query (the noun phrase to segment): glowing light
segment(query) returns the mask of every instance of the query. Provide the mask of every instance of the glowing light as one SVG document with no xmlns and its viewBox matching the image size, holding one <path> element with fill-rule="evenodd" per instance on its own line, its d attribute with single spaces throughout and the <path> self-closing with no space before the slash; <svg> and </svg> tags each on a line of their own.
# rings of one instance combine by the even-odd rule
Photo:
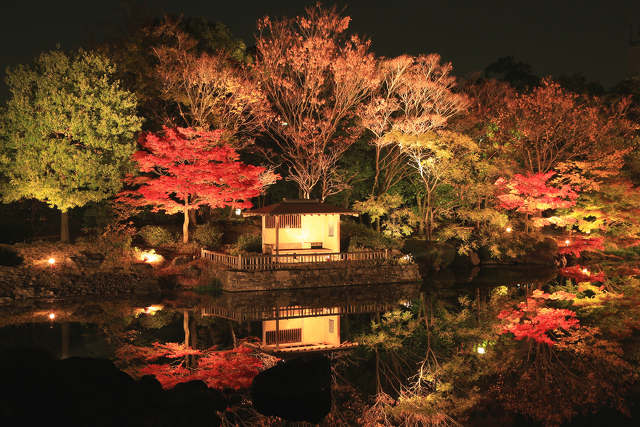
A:
<svg viewBox="0 0 640 427">
<path fill-rule="evenodd" d="M 52 257 L 47 260 L 47 261 L 49 265 L 54 265 L 56 261 L 53 257 Z"/>
<path fill-rule="evenodd" d="M 158 263 L 162 261 L 163 257 L 159 254 L 156 253 L 154 249 L 152 249 L 148 251 L 143 251 L 141 252 L 139 257 L 141 261 L 151 264 Z"/>
<path fill-rule="evenodd" d="M 567 246 L 571 243 L 569 239 L 566 239 L 564 243 L 565 243 L 566 247 Z"/>
<path fill-rule="evenodd" d="M 588 269 L 586 268 L 584 268 L 581 270 L 583 274 L 588 275 L 590 275 L 590 273 Z"/>
<path fill-rule="evenodd" d="M 283 126 L 287 126 L 289 124 L 285 121 L 281 121 L 281 125 Z"/>
<path fill-rule="evenodd" d="M 505 230 L 507 233 L 511 233 L 512 232 L 512 228 L 509 226 L 508 227 L 507 226 Z"/>
<path fill-rule="evenodd" d="M 136 317 L 142 314 L 152 315 L 152 316 L 156 314 L 156 313 L 164 308 L 164 305 L 158 304 L 154 304 L 156 305 L 152 305 L 142 308 L 138 308 L 134 310 L 134 313 Z"/>
<path fill-rule="evenodd" d="M 56 315 L 54 315 L 56 314 L 52 312 L 48 314 L 48 318 L 51 320 L 55 320 Z"/>
<path fill-rule="evenodd" d="M 480 354 L 485 354 L 486 350 L 485 347 L 481 346 L 478 346 L 477 349 L 477 353 Z"/>
<path fill-rule="evenodd" d="M 240 208 L 236 208 L 235 211 L 235 215 L 240 216 L 242 211 L 241 210 Z"/>
</svg>

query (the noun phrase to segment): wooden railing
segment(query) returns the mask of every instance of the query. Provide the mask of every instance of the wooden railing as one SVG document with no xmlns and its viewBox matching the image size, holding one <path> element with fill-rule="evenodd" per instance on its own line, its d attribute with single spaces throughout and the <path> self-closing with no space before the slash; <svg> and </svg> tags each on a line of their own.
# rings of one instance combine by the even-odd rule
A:
<svg viewBox="0 0 640 427">
<path fill-rule="evenodd" d="M 266 331 L 266 345 L 280 344 L 293 343 L 297 343 L 302 342 L 302 331 L 301 327 L 296 329 L 286 329 L 277 331 L 273 330 L 269 331 Z"/>
<path fill-rule="evenodd" d="M 350 262 L 380 262 L 393 259 L 388 250 L 357 252 L 329 253 L 301 254 L 289 254 L 275 255 L 271 254 L 249 255 L 239 255 L 235 256 L 201 249 L 201 257 L 231 268 L 241 270 L 271 270 L 286 267 L 291 267 L 300 264 L 311 264 L 331 262 L 341 263 Z"/>
</svg>

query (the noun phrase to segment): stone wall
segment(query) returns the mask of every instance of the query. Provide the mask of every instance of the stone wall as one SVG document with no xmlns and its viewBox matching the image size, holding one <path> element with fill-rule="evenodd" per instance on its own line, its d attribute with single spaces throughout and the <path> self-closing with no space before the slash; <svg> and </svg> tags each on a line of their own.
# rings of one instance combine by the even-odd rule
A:
<svg viewBox="0 0 640 427">
<path fill-rule="evenodd" d="M 293 289 L 340 286 L 420 282 L 421 278 L 418 266 L 414 264 L 400 265 L 377 265 L 347 264 L 343 266 L 316 266 L 305 268 L 297 268 L 268 271 L 240 271 L 226 270 L 221 273 L 222 286 L 225 291 L 261 291 L 283 289 Z"/>
</svg>

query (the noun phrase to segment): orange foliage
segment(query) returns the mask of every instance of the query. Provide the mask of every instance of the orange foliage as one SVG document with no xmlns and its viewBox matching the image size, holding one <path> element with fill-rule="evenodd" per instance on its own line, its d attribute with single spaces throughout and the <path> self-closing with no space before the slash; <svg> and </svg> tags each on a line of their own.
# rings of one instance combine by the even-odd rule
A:
<svg viewBox="0 0 640 427">
<path fill-rule="evenodd" d="M 581 159 L 596 159 L 610 152 L 618 143 L 618 139 L 632 134 L 637 127 L 625 118 L 629 105 L 629 99 L 624 99 L 610 108 L 605 106 L 597 98 L 583 99 L 578 95 L 567 91 L 548 78 L 543 80 L 541 85 L 528 93 L 522 93 L 511 99 L 500 112 L 498 120 L 501 139 L 513 147 L 514 152 L 530 173 L 545 173 L 553 169 L 558 163 Z"/>
<path fill-rule="evenodd" d="M 373 56 L 369 51 L 369 43 L 347 34 L 350 18 L 340 16 L 335 9 L 326 10 L 317 5 L 306 9 L 306 15 L 290 19 L 273 20 L 268 17 L 259 20 L 256 44 L 257 56 L 253 67 L 254 75 L 271 103 L 277 118 L 271 121 L 268 130 L 279 149 L 279 159 L 273 159 L 276 164 L 284 163 L 288 167 L 289 179 L 295 182 L 305 198 L 309 198 L 313 189 L 320 183 L 322 198 L 339 190 L 340 184 L 335 175 L 335 165 L 357 136 L 353 123 L 355 109 L 371 92 L 376 86 L 376 63 Z"/>
</svg>

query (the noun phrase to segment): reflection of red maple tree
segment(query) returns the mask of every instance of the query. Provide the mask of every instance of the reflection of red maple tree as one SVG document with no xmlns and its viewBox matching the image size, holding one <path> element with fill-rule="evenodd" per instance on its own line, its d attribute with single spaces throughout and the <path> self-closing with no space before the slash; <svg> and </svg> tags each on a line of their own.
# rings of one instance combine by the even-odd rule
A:
<svg viewBox="0 0 640 427">
<path fill-rule="evenodd" d="M 605 282 L 605 273 L 601 271 L 596 273 L 590 271 L 585 267 L 578 265 L 574 265 L 576 266 L 567 267 L 560 270 L 561 275 L 575 280 L 579 282 Z"/>
<path fill-rule="evenodd" d="M 203 381 L 208 387 L 222 390 L 228 388 L 237 390 L 248 388 L 255 377 L 263 367 L 263 362 L 253 355 L 253 350 L 244 345 L 230 350 L 217 351 L 213 348 L 202 350 L 187 347 L 177 343 L 167 343 L 163 344 L 156 342 L 150 347 L 143 347 L 131 345 L 126 345 L 120 348 L 116 354 L 118 358 L 128 363 L 137 362 L 143 362 L 142 366 L 130 371 L 135 376 L 153 375 L 162 385 L 166 389 L 172 388 L 177 384 L 197 380 Z M 186 362 L 188 357 L 197 357 L 197 366 L 191 368 Z M 155 361 L 167 361 L 164 363 L 148 363 Z"/>
<path fill-rule="evenodd" d="M 514 309 L 502 310 L 497 317 L 503 321 L 501 333 L 512 333 L 516 340 L 529 339 L 539 343 L 554 345 L 556 339 L 561 336 L 567 335 L 571 329 L 579 327 L 579 322 L 574 311 L 567 309 L 552 308 L 545 306 L 545 300 L 569 300 L 574 299 L 576 295 L 561 291 L 550 294 L 537 290 L 526 301 L 521 303 Z"/>
<path fill-rule="evenodd" d="M 589 237 L 575 236 L 570 239 L 559 242 L 559 254 L 571 254 L 577 257 L 580 257 L 582 252 L 592 252 L 600 250 L 604 250 L 604 237 Z"/>
<path fill-rule="evenodd" d="M 240 161 L 238 153 L 229 145 L 221 141 L 221 131 L 198 131 L 188 128 L 179 128 L 171 129 L 165 127 L 160 134 L 148 133 L 142 135 L 139 142 L 143 150 L 135 153 L 133 157 L 138 164 L 141 171 L 148 174 L 131 180 L 132 184 L 140 185 L 136 190 L 122 193 L 121 200 L 133 205 L 153 205 L 155 210 L 162 210 L 170 214 L 184 212 L 183 241 L 188 243 L 189 210 L 202 205 L 208 205 L 213 208 L 227 206 L 246 208 L 252 207 L 250 199 L 261 194 L 264 189 L 278 178 L 263 167 L 248 165 Z"/>
</svg>

